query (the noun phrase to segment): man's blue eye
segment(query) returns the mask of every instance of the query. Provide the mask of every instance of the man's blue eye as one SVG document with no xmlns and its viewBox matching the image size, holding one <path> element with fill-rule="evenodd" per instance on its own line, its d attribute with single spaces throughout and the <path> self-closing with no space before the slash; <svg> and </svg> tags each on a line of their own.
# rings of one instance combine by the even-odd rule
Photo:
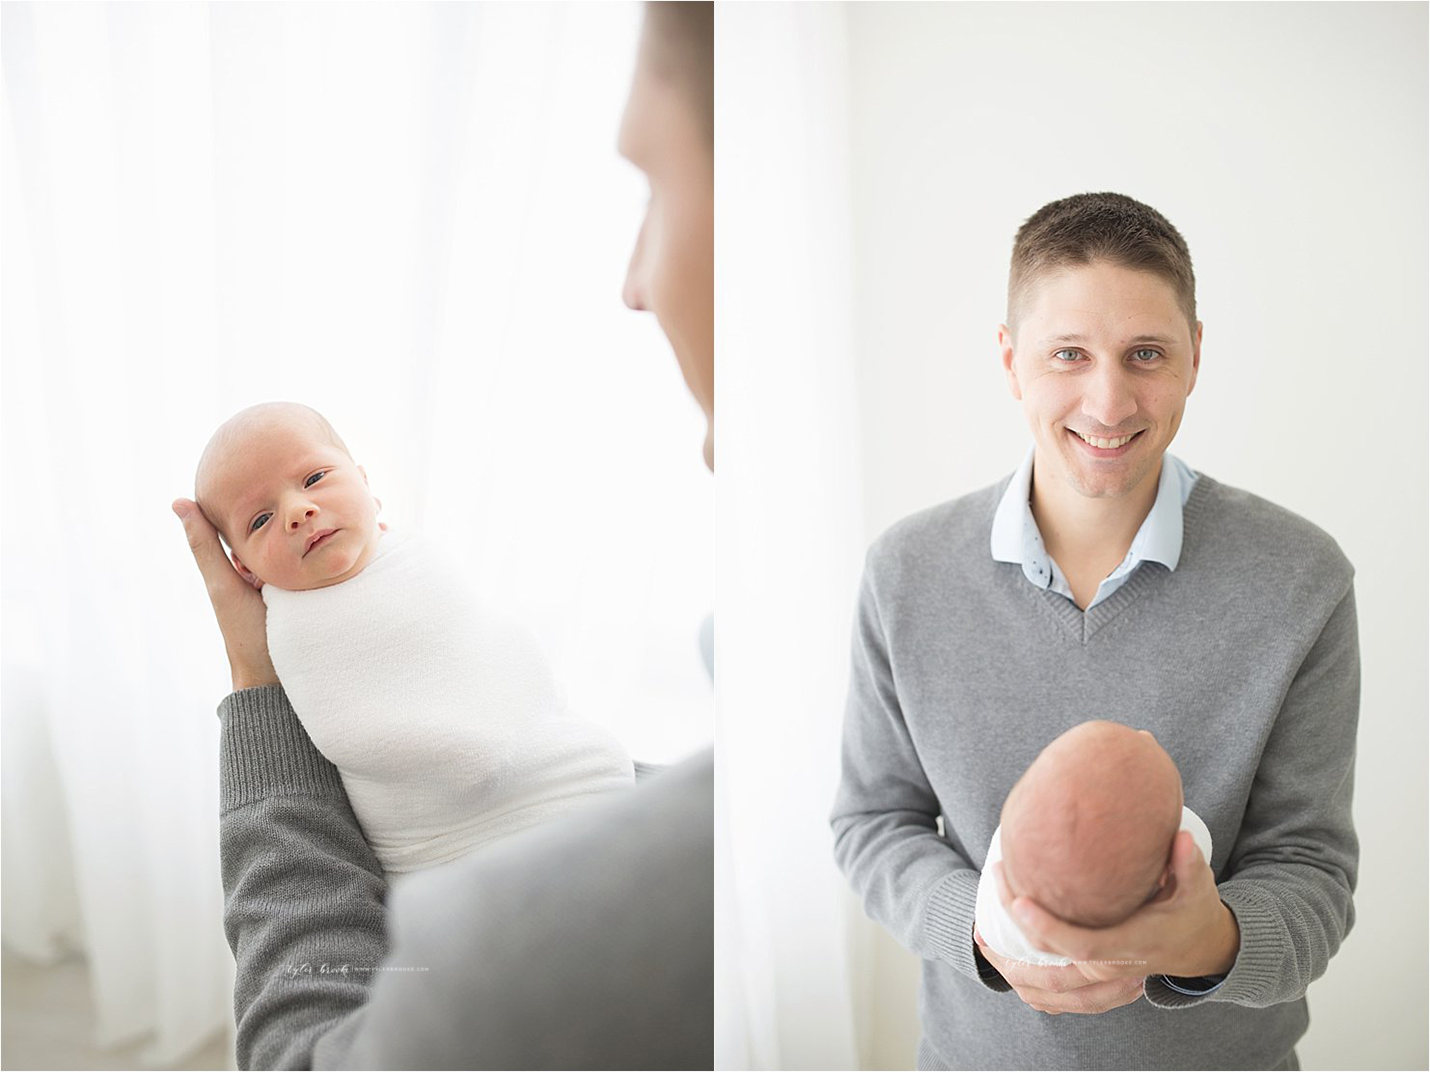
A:
<svg viewBox="0 0 1430 1072">
<path fill-rule="evenodd" d="M 257 531 L 271 514 L 263 514 L 256 518 L 255 519 L 250 528 L 250 532 Z"/>
<path fill-rule="evenodd" d="M 1054 358 L 1065 363 L 1077 360 L 1080 355 L 1078 351 L 1070 349 L 1062 349 L 1054 353 Z M 1072 355 L 1066 359 L 1060 355 Z"/>
<path fill-rule="evenodd" d="M 1160 352 L 1153 349 L 1140 349 L 1133 354 L 1139 361 L 1144 363 L 1155 359 L 1161 356 Z"/>
</svg>

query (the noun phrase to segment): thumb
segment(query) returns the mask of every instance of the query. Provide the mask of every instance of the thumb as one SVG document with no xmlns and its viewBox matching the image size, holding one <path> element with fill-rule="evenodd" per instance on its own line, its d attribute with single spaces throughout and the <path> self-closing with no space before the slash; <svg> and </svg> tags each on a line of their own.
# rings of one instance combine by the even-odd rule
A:
<svg viewBox="0 0 1430 1072">
<path fill-rule="evenodd" d="M 1184 830 L 1178 832 L 1174 843 L 1172 857 L 1172 869 L 1179 888 L 1184 888 L 1197 874 L 1199 870 L 1208 866 L 1190 831 Z"/>
<path fill-rule="evenodd" d="M 198 566 L 206 581 L 212 581 L 224 575 L 220 571 L 226 569 L 231 570 L 220 545 L 216 531 L 194 502 L 180 498 L 171 503 L 171 508 L 183 523 L 187 541 Z"/>
</svg>

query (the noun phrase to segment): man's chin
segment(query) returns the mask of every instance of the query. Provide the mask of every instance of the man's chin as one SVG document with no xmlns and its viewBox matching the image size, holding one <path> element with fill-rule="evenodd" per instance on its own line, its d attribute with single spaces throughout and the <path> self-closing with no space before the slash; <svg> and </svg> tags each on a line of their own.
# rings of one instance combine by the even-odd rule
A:
<svg viewBox="0 0 1430 1072">
<path fill-rule="evenodd" d="M 1072 468 L 1068 472 L 1068 484 L 1083 497 L 1092 499 L 1115 500 L 1134 494 L 1143 484 L 1152 466 L 1139 466 L 1135 471 L 1109 472 L 1089 472 Z"/>
</svg>

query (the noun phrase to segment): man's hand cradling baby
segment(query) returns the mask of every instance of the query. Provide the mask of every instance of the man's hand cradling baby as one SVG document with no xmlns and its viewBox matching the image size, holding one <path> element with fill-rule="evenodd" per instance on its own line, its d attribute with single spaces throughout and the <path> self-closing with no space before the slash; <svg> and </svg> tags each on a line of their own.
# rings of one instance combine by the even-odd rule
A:
<svg viewBox="0 0 1430 1072">
<path fill-rule="evenodd" d="M 1010 898 L 999 864 L 994 867 L 999 897 L 1027 939 L 1040 948 L 1075 961 L 1061 972 L 1075 970 L 1088 981 L 1105 982 L 1157 974 L 1185 977 L 1214 975 L 1231 970 L 1239 947 L 1239 930 L 1234 916 L 1220 899 L 1213 875 L 1189 831 L 1183 830 L 1174 839 L 1172 858 L 1172 881 L 1153 899 L 1120 924 L 1103 928 L 1084 928 L 1063 921 L 1027 897 Z"/>
<path fill-rule="evenodd" d="M 242 578 L 225 555 L 216 532 L 192 500 L 178 498 L 172 505 L 173 510 L 183 523 L 189 546 L 202 575 L 225 643 L 230 663 L 234 690 L 277 684 L 278 678 L 268 653 L 266 629 L 266 606 L 258 589 Z"/>
<path fill-rule="evenodd" d="M 974 938 L 980 952 L 1010 985 L 1024 1003 L 1039 1011 L 1054 1015 L 1066 1012 L 1089 1015 L 1099 1014 L 1133 1002 L 1142 996 L 1142 977 L 1091 981 L 1075 964 L 1061 967 L 1036 965 L 1003 957 L 984 943 L 982 936 L 975 927 Z"/>
</svg>

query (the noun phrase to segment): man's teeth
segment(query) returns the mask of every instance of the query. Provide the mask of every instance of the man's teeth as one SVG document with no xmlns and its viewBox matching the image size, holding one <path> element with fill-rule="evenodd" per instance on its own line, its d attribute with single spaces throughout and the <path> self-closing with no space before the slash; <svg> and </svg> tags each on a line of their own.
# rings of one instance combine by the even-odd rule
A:
<svg viewBox="0 0 1430 1072">
<path fill-rule="evenodd" d="M 1089 444 L 1101 449 L 1115 449 L 1129 442 L 1138 433 L 1114 439 L 1106 439 L 1085 435 L 1074 430 L 1079 437 Z"/>
</svg>

